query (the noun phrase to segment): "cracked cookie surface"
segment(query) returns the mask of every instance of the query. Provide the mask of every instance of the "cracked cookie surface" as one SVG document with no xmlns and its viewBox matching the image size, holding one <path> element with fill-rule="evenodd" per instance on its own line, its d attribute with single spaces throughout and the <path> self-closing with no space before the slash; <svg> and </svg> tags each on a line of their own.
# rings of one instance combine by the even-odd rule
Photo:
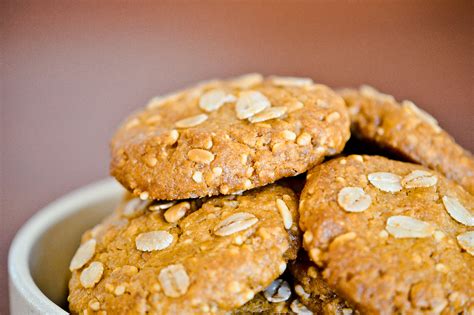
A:
<svg viewBox="0 0 474 315">
<path fill-rule="evenodd" d="M 264 289 L 285 270 L 287 261 L 295 258 L 299 247 L 299 231 L 297 227 L 297 197 L 291 189 L 276 185 L 249 191 L 243 194 L 165 203 L 150 202 L 131 197 L 119 207 L 111 217 L 84 234 L 81 245 L 71 262 L 72 277 L 69 283 L 69 305 L 72 313 L 88 312 L 174 314 L 223 313 L 243 305 Z"/>
<path fill-rule="evenodd" d="M 405 101 L 398 103 L 391 95 L 383 94 L 368 86 L 364 86 L 359 90 L 347 89 L 339 91 L 345 100 L 351 117 L 351 128 L 353 133 L 360 138 L 372 142 L 412 161 L 426 166 L 439 172 L 459 183 L 470 193 L 474 195 L 474 158 L 471 153 L 459 146 L 452 137 L 438 126 L 438 122 L 430 115 L 419 108 L 412 101 Z"/>
<path fill-rule="evenodd" d="M 282 178 L 299 174 L 322 161 L 324 157 L 336 154 L 342 150 L 349 137 L 349 118 L 343 99 L 326 86 L 315 84 L 309 79 L 273 77 L 264 78 L 256 73 L 225 81 L 211 81 L 183 91 L 152 100 L 145 109 L 132 115 L 117 131 L 111 143 L 111 174 L 130 191 L 144 199 L 174 200 L 232 193 L 266 185 Z"/>
<path fill-rule="evenodd" d="M 459 185 L 436 172 L 419 165 L 390 160 L 382 157 L 353 155 L 332 160 L 316 167 L 308 172 L 307 181 L 300 200 L 300 227 L 304 231 L 303 244 L 310 257 L 323 271 L 323 277 L 335 291 L 363 314 L 468 314 L 474 311 L 474 288 L 471 283 L 474 278 L 474 232 L 474 198 Z"/>
</svg>

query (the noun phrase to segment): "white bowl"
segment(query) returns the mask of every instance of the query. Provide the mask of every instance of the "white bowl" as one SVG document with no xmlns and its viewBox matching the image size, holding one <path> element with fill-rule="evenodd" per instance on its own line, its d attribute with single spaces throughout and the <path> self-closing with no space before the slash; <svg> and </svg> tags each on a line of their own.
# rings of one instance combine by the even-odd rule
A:
<svg viewBox="0 0 474 315">
<path fill-rule="evenodd" d="M 68 267 L 73 254 L 79 245 L 81 236 L 84 231 L 93 226 L 114 209 L 123 194 L 124 190 L 115 180 L 109 178 L 84 187 L 74 191 L 55 201 L 35 214 L 18 232 L 13 241 L 9 252 L 8 263 L 10 298 L 10 310 L 12 315 L 35 314 L 67 314 L 67 285 L 70 275 Z"/>
</svg>

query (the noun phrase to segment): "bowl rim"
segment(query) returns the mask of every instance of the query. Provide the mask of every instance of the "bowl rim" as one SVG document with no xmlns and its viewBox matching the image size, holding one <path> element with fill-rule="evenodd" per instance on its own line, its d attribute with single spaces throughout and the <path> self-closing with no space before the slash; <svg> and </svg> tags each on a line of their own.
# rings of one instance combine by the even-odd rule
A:
<svg viewBox="0 0 474 315">
<path fill-rule="evenodd" d="M 8 270 L 10 289 L 10 309 L 12 309 L 12 303 L 15 303 L 12 298 L 12 285 L 23 300 L 29 302 L 34 309 L 42 313 L 55 314 L 68 314 L 67 312 L 52 301 L 39 289 L 32 278 L 29 266 L 29 256 L 36 241 L 44 232 L 69 215 L 88 205 L 117 195 L 125 190 L 112 178 L 107 178 L 92 183 L 72 191 L 48 204 L 31 217 L 17 232 L 10 246 L 8 257 Z"/>
</svg>

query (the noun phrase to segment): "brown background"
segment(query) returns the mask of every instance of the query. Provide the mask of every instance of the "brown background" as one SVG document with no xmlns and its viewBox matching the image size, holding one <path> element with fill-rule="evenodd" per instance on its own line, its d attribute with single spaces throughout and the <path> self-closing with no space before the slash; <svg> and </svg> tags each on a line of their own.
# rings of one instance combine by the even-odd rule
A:
<svg viewBox="0 0 474 315">
<path fill-rule="evenodd" d="M 290 75 L 312 76 L 316 81 L 335 86 L 349 86 L 369 83 L 400 98 L 410 98 L 437 117 L 442 125 L 466 148 L 474 151 L 473 60 L 473 1 L 438 1 L 260 2 L 185 2 L 173 3 L 86 1 L 3 1 L 0 7 L 2 69 L 1 156 L 1 262 L 0 313 L 7 313 L 6 275 L 6 257 L 9 244 L 17 228 L 38 209 L 65 192 L 105 176 L 108 172 L 108 141 L 118 123 L 131 111 L 143 105 L 150 97 L 202 79 L 228 76 L 251 71 Z"/>
</svg>

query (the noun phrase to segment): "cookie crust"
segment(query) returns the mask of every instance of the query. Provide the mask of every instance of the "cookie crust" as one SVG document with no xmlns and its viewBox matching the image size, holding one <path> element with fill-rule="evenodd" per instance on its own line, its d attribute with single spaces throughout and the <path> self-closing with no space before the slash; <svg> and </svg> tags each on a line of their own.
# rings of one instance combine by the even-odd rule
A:
<svg viewBox="0 0 474 315">
<path fill-rule="evenodd" d="M 323 271 L 323 277 L 336 292 L 364 314 L 421 313 L 452 314 L 472 312 L 474 307 L 474 288 L 471 283 L 474 278 L 474 259 L 466 243 L 462 244 L 460 236 L 473 230 L 474 198 L 460 186 L 436 172 L 419 165 L 389 160 L 382 157 L 353 155 L 332 160 L 316 167 L 308 173 L 306 185 L 301 195 L 300 208 L 300 227 L 304 231 L 303 244 L 310 257 Z"/>
<path fill-rule="evenodd" d="M 474 195 L 474 158 L 471 153 L 459 146 L 451 136 L 439 127 L 437 121 L 427 113 L 417 107 L 413 102 L 405 101 L 398 103 L 392 96 L 381 93 L 370 87 L 364 85 L 360 90 L 346 89 L 339 92 L 348 106 L 351 119 L 351 128 L 353 133 L 360 138 L 373 142 L 409 160 L 426 166 L 443 174 L 447 177 L 456 181 L 470 193 Z"/>
<path fill-rule="evenodd" d="M 232 193 L 266 185 L 282 178 L 299 174 L 322 161 L 324 157 L 336 154 L 341 151 L 349 137 L 349 119 L 343 99 L 326 86 L 313 84 L 311 80 L 302 81 L 297 78 L 263 78 L 258 74 L 229 80 L 203 83 L 197 86 L 151 102 L 147 108 L 132 115 L 117 131 L 111 143 L 111 174 L 130 191 L 144 199 L 174 200 Z"/>
<path fill-rule="evenodd" d="M 170 207 L 160 210 L 157 203 L 148 204 L 132 199 L 122 205 L 114 215 L 84 235 L 82 245 L 93 239 L 96 243 L 95 250 L 85 264 L 73 270 L 69 286 L 70 293 L 68 299 L 71 313 L 102 311 L 110 313 L 140 313 L 147 312 L 159 314 L 223 313 L 241 306 L 253 298 L 256 293 L 263 290 L 285 270 L 287 261 L 295 258 L 299 245 L 299 231 L 297 227 L 297 197 L 291 190 L 277 185 L 273 185 L 247 192 L 240 196 L 231 196 L 189 201 L 188 213 L 176 222 L 168 223 L 166 211 L 179 212 Z M 291 225 L 285 228 L 286 219 L 277 206 L 277 200 L 281 200 L 286 205 Z M 102 265 L 102 273 L 96 266 Z"/>
</svg>

